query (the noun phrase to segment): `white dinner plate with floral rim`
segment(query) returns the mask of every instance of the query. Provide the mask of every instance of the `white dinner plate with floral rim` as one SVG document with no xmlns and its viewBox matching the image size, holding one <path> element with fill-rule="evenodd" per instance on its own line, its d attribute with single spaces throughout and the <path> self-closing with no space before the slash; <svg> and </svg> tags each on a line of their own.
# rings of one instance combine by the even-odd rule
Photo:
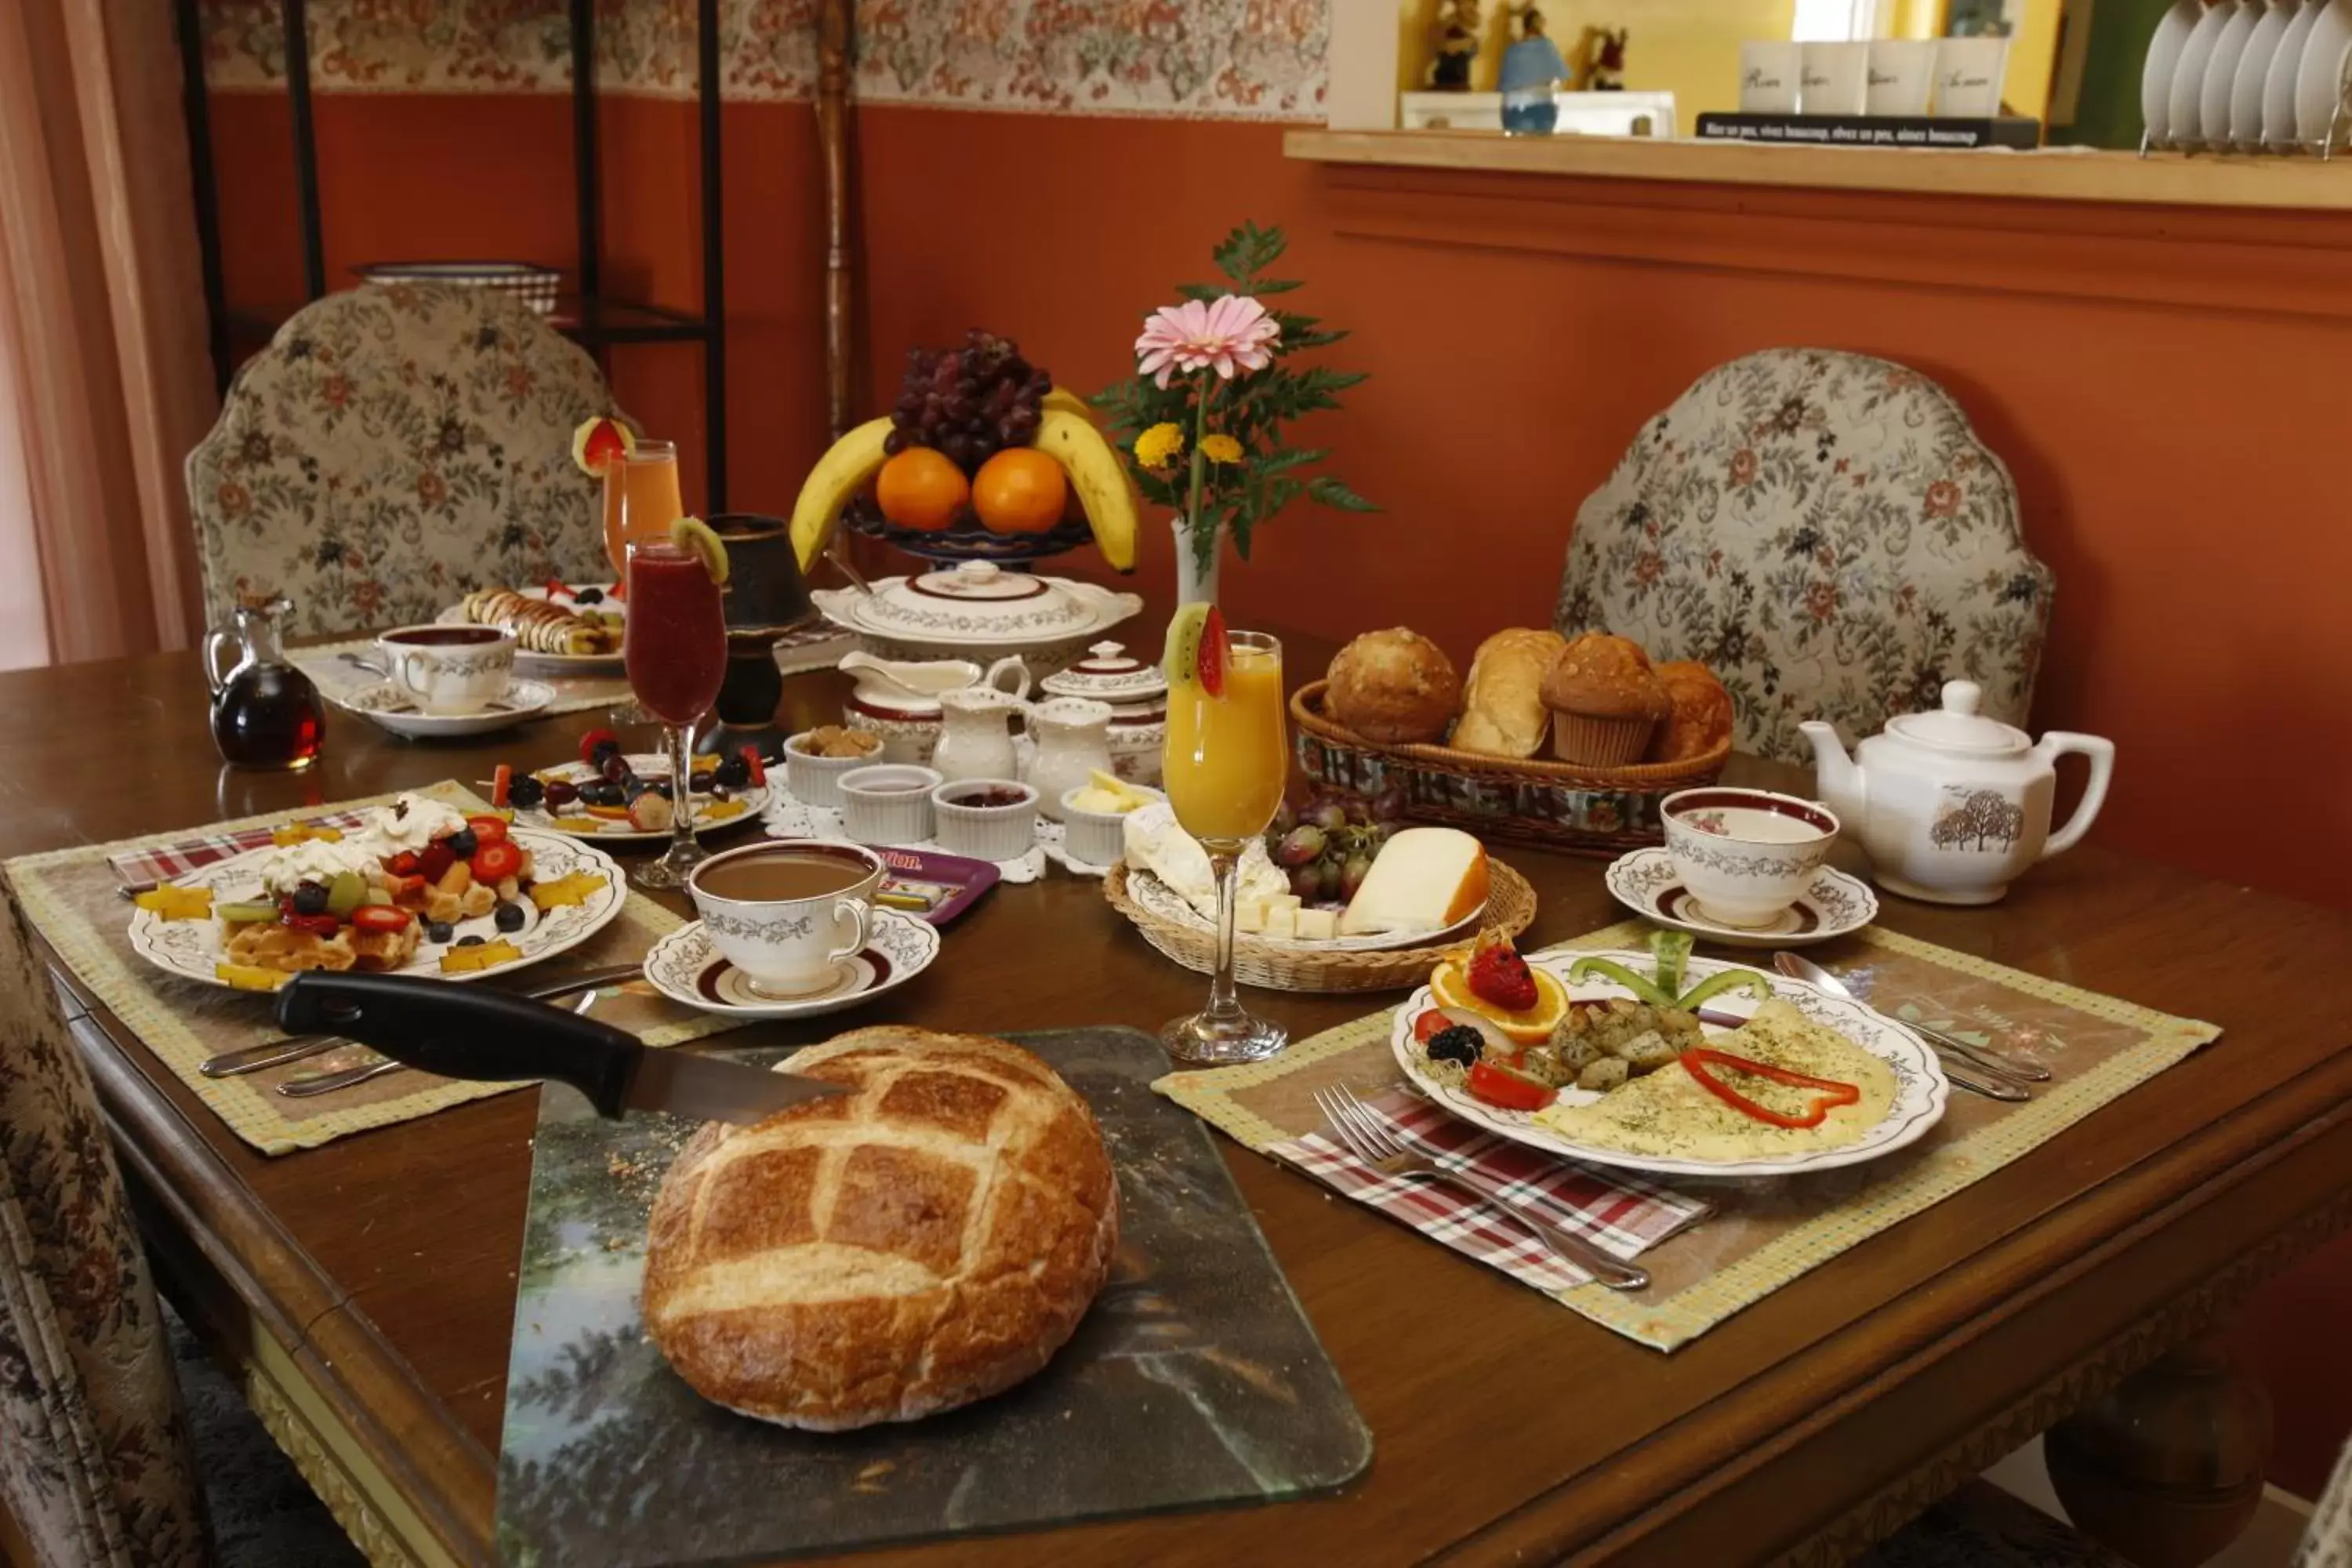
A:
<svg viewBox="0 0 2352 1568">
<path fill-rule="evenodd" d="M 1630 851 L 1611 864 L 1604 876 L 1607 888 L 1620 901 L 1651 921 L 1725 946 L 1762 949 L 1803 946 L 1850 934 L 1874 921 L 1880 909 L 1873 890 L 1862 880 L 1826 866 L 1818 868 L 1810 885 L 1783 914 L 1769 926 L 1746 930 L 1716 923 L 1685 888 L 1668 852 L 1656 847 Z"/>
<path fill-rule="evenodd" d="M 366 718 L 386 731 L 411 739 L 457 738 L 495 732 L 535 718 L 554 700 L 554 689 L 544 682 L 519 679 L 513 681 L 507 694 L 478 713 L 461 715 L 434 715 L 420 711 L 410 696 L 387 680 L 331 700 L 339 707 Z"/>
<path fill-rule="evenodd" d="M 936 926 L 892 909 L 876 908 L 868 945 L 857 955 L 842 963 L 835 981 L 824 991 L 787 1001 L 752 993 L 740 972 L 718 952 L 700 921 L 694 921 L 661 939 L 646 954 L 645 977 L 663 994 L 688 1006 L 728 1017 L 775 1019 L 814 1016 L 846 1009 L 897 988 L 929 966 L 940 952 L 940 939 Z"/>
<path fill-rule="evenodd" d="M 1429 1076 L 1412 1040 L 1412 1019 L 1434 1004 L 1428 985 L 1417 989 L 1393 1017 L 1391 1048 L 1402 1070 L 1423 1093 L 1452 1113 L 1515 1142 L 1561 1158 L 1660 1174 L 1737 1178 L 1785 1175 L 1855 1164 L 1882 1157 L 1921 1138 L 1943 1115 L 1950 1088 L 1933 1053 L 1912 1030 L 1855 1001 L 1829 995 L 1805 983 L 1766 973 L 1778 996 L 1887 1063 L 1896 1081 L 1896 1094 L 1885 1115 L 1856 1142 L 1777 1159 L 1702 1161 L 1643 1155 L 1575 1142 L 1535 1122 L 1532 1113 L 1496 1109 Z M 1533 956 L 1528 962 L 1556 976 L 1577 1002 L 1628 996 L 1625 988 L 1601 980 L 1570 984 L 1567 972 L 1581 957 L 1611 958 L 1638 973 L 1652 973 L 1655 957 L 1649 952 L 1571 951 Z M 1731 993 L 1706 1002 L 1706 1012 L 1746 1018 L 1759 1005 L 1744 993 Z M 1687 984 L 1726 971 L 1753 967 L 1727 961 L 1691 958 L 1686 964 Z M 1591 1091 L 1565 1089 L 1559 1096 L 1560 1104 L 1590 1104 L 1601 1097 Z M 1710 1037 L 1730 1032 L 1727 1027 L 1707 1024 Z"/>
<path fill-rule="evenodd" d="M 527 922 L 519 932 L 499 933 L 493 913 L 455 923 L 449 945 L 421 940 L 411 962 L 394 973 L 462 982 L 510 973 L 579 945 L 621 913 L 627 891 L 621 868 L 602 850 L 562 836 L 518 826 L 510 830 L 513 841 L 531 855 L 533 881 L 549 881 L 574 873 L 603 876 L 605 881 L 581 903 L 541 912 L 526 895 L 520 900 Z M 225 960 L 218 919 L 166 921 L 151 910 L 135 910 L 127 933 L 133 951 L 149 963 L 173 975 L 226 988 L 215 968 Z M 260 867 L 278 848 L 264 846 L 173 879 L 175 886 L 213 889 L 215 905 L 261 897 Z M 491 942 L 502 937 L 520 952 L 518 961 L 484 970 L 445 973 L 438 965 L 442 953 L 469 934 Z"/>
<path fill-rule="evenodd" d="M 667 828 L 651 832 L 636 828 L 625 819 L 592 818 L 577 802 L 556 813 L 541 806 L 525 808 L 509 805 L 518 823 L 546 831 L 597 842 L 630 847 L 656 846 L 670 841 L 673 833 Z M 699 794 L 694 797 L 697 836 L 726 831 L 760 821 L 770 798 L 768 786 L 752 784 L 732 791 L 725 803 Z M 602 776 L 585 763 L 576 762 L 532 771 L 532 777 L 562 779 L 574 784 Z M 626 759 L 640 778 L 649 781 L 668 779 L 670 765 L 667 755 L 629 754 Z M 726 812 L 714 819 L 711 810 L 740 804 L 742 809 Z M 594 830 L 566 824 L 597 821 Z M 696 758 L 693 764 L 698 768 L 718 759 Z"/>
<path fill-rule="evenodd" d="M 527 649 L 518 645 L 515 668 L 519 673 L 530 676 L 562 678 L 592 678 L 623 674 L 624 657 L 619 647 L 609 653 L 590 655 L 552 654 Z M 436 618 L 437 625 L 471 625 L 462 600 L 441 610 Z M 586 608 L 626 621 L 625 602 L 608 597 Z M 546 600 L 551 596 L 547 586 L 542 584 L 513 589 L 525 599 Z M 566 584 L 566 595 L 592 588 L 608 596 L 614 584 Z M 565 600 L 562 606 L 576 611 L 583 607 Z"/>
<path fill-rule="evenodd" d="M 1391 950 L 1440 944 L 1476 930 L 1486 906 L 1481 906 L 1442 930 L 1418 932 L 1387 932 L 1348 937 L 1302 940 L 1266 936 L 1256 932 L 1237 931 L 1237 939 L 1272 950 L 1305 952 L 1332 952 Z M 1200 913 L 1190 901 L 1151 872 L 1130 865 L 1127 886 L 1129 897 L 1147 912 L 1205 933 L 1213 931 L 1213 921 Z"/>
</svg>

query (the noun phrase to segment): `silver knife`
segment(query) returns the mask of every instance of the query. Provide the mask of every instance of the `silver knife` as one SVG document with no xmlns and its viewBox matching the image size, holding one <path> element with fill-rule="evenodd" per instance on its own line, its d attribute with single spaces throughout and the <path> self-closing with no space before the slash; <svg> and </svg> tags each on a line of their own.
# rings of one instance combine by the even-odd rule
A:
<svg viewBox="0 0 2352 1568">
<path fill-rule="evenodd" d="M 209 1078 L 226 1078 L 253 1073 L 322 1053 L 349 1042 L 344 1035 L 316 1033 L 286 1037 L 269 1042 L 216 1055 L 199 1064 L 199 1072 Z M 636 978 L 642 972 L 641 964 L 614 964 L 514 988 L 509 994 L 542 1001 Z"/>
<path fill-rule="evenodd" d="M 411 977 L 311 972 L 299 974 L 277 994 L 277 1013 L 281 1028 L 334 1028 L 416 1068 L 452 1078 L 499 1083 L 549 1078 L 575 1087 L 608 1119 L 631 1110 L 660 1110 L 682 1116 L 751 1124 L 812 1099 L 847 1092 L 841 1085 L 754 1068 L 717 1057 L 649 1048 L 635 1037 L 605 1024 L 515 997 Z"/>
</svg>

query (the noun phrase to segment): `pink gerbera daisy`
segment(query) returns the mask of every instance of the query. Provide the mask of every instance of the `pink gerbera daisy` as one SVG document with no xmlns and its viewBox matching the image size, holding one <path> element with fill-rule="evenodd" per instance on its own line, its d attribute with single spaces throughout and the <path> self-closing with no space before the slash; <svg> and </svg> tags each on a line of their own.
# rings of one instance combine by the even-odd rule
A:
<svg viewBox="0 0 2352 1568">
<path fill-rule="evenodd" d="M 1165 388 L 1173 374 L 1214 369 L 1221 378 L 1231 380 L 1237 372 L 1261 371 L 1270 363 L 1269 346 L 1279 339 L 1279 325 L 1255 299 L 1227 294 L 1210 303 L 1192 300 L 1154 312 L 1136 343 L 1140 374 L 1153 375 L 1159 387 Z"/>
</svg>

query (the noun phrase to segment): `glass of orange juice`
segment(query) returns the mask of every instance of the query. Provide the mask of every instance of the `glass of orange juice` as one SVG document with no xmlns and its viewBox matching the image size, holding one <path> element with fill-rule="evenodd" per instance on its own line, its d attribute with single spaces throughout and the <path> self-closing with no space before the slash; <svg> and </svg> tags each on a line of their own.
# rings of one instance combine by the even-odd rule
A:
<svg viewBox="0 0 2352 1568">
<path fill-rule="evenodd" d="M 610 458 L 604 469 L 604 542 L 618 582 L 626 582 L 628 545 L 667 542 L 671 524 L 684 515 L 676 446 L 669 440 L 639 439 L 632 451 Z"/>
<path fill-rule="evenodd" d="M 1216 960 L 1208 1005 L 1202 1012 L 1167 1023 L 1160 1036 L 1172 1058 L 1185 1064 L 1221 1064 L 1262 1059 L 1287 1044 L 1286 1029 L 1242 1009 L 1234 993 L 1234 950 L 1238 867 L 1245 844 L 1266 830 L 1283 797 L 1288 768 L 1281 647 L 1274 637 L 1250 632 L 1225 633 L 1213 613 L 1203 634 L 1204 647 L 1193 668 L 1171 670 L 1162 782 L 1179 825 L 1202 845 L 1217 881 Z"/>
</svg>

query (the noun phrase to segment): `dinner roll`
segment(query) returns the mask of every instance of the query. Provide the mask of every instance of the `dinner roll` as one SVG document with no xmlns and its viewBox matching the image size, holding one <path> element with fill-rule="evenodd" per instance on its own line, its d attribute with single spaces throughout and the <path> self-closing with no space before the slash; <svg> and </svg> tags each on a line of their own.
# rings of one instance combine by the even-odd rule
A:
<svg viewBox="0 0 2352 1568">
<path fill-rule="evenodd" d="M 1361 634 L 1344 647 L 1328 666 L 1325 703 L 1331 717 L 1360 736 L 1380 743 L 1428 742 L 1442 739 L 1460 698 L 1460 681 L 1447 656 L 1433 642 L 1405 627 Z"/>
</svg>

